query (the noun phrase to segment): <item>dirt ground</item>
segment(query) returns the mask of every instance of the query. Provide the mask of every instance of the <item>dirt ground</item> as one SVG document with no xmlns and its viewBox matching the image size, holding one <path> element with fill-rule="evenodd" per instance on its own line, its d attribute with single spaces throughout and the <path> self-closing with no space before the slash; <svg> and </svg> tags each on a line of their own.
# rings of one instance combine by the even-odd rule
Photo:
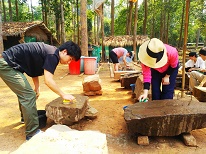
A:
<svg viewBox="0 0 206 154">
<path fill-rule="evenodd" d="M 99 113 L 97 118 L 93 120 L 84 119 L 69 127 L 79 130 L 97 130 L 106 134 L 107 138 L 108 150 L 110 154 L 133 154 L 137 153 L 146 154 L 154 153 L 161 154 L 194 154 L 202 154 L 206 152 L 206 129 L 193 130 L 191 133 L 196 139 L 197 143 L 197 147 L 187 147 L 179 136 L 171 137 L 149 137 L 150 144 L 147 146 L 138 145 L 136 137 L 128 135 L 126 124 L 124 118 L 123 106 L 135 103 L 131 97 L 131 90 L 122 88 L 120 82 L 110 77 L 109 67 L 107 63 L 101 64 L 99 73 L 101 80 L 103 95 L 99 96 L 90 96 L 89 101 L 91 106 L 97 109 Z M 0 78 L 0 106 L 1 110 L 0 115 L 0 154 L 6 154 L 16 150 L 21 144 L 25 142 L 24 125 L 20 123 L 20 113 L 18 107 L 17 99 L 15 95 L 4 83 Z M 68 75 L 61 79 L 61 77 L 68 73 L 68 66 L 60 65 L 56 70 L 54 78 L 56 82 L 63 91 L 73 94 L 82 94 L 83 96 L 82 80 L 86 75 L 81 76 L 75 75 Z M 37 101 L 37 109 L 45 109 L 45 105 L 60 96 L 54 93 L 44 84 L 43 77 L 40 77 L 41 91 L 39 99 Z M 46 127 L 42 129 L 44 131 L 55 123 L 48 118 Z M 183 99 L 187 99 L 188 101 L 192 98 L 186 95 Z M 29 76 L 28 79 L 31 83 L 33 85 Z"/>
</svg>

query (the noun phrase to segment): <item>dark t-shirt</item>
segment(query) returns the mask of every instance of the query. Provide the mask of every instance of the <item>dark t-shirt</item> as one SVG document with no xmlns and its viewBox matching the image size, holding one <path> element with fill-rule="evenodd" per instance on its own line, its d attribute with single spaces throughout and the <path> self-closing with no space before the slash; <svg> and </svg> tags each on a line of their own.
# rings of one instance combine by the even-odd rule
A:
<svg viewBox="0 0 206 154">
<path fill-rule="evenodd" d="M 53 74 L 59 62 L 59 50 L 54 46 L 49 45 L 42 42 L 31 42 L 33 43 L 29 43 L 19 44 L 8 49 L 2 53 L 3 58 L 4 58 L 11 67 L 23 73 L 25 72 L 28 76 L 33 77 L 35 77 L 43 75 L 44 71 L 44 69 L 48 71 Z"/>
</svg>

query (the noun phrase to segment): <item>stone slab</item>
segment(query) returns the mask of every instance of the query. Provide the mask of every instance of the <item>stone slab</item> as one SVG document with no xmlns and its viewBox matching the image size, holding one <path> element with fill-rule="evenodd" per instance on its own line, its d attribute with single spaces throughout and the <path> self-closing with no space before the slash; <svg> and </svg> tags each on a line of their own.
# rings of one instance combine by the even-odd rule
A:
<svg viewBox="0 0 206 154">
<path fill-rule="evenodd" d="M 122 87 L 126 88 L 127 89 L 131 89 L 130 83 L 131 84 L 135 84 L 137 79 L 139 75 L 140 74 L 129 74 L 131 75 L 125 74 L 124 76 L 120 78 L 121 86 Z"/>
<path fill-rule="evenodd" d="M 149 101 L 146 103 L 137 103 L 133 105 L 129 105 L 124 112 L 124 118 L 126 122 L 129 134 L 139 134 L 143 136 L 174 136 L 179 135 L 182 133 L 188 133 L 192 131 L 192 130 L 204 128 L 206 127 L 206 104 L 199 102 L 195 101 L 175 100 L 171 100 L 159 100 Z"/>
<path fill-rule="evenodd" d="M 206 102 L 206 87 L 196 87 L 196 85 L 193 89 L 193 95 L 198 101 L 202 102 Z"/>
<path fill-rule="evenodd" d="M 47 104 L 45 108 L 46 112 L 46 116 L 51 119 L 54 120 L 55 123 L 60 124 L 64 124 L 69 125 L 80 120 L 84 117 L 86 112 L 88 108 L 88 104 L 89 98 L 88 96 L 84 96 L 75 94 L 73 95 L 76 99 L 76 102 L 72 104 L 63 104 L 62 99 L 61 97 L 58 98 Z"/>
</svg>

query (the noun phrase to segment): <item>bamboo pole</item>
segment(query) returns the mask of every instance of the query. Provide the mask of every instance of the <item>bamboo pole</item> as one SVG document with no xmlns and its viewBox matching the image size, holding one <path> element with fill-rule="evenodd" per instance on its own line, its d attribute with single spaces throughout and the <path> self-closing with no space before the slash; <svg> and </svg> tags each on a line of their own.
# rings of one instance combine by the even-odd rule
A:
<svg viewBox="0 0 206 154">
<path fill-rule="evenodd" d="M 183 69 L 182 76 L 182 86 L 181 97 L 184 97 L 185 79 L 185 63 L 187 46 L 188 30 L 188 26 L 189 16 L 189 12 L 190 0 L 186 0 L 186 6 L 185 21 L 184 36 L 183 52 L 183 56 L 182 61 L 183 68 L 181 69 Z"/>
</svg>

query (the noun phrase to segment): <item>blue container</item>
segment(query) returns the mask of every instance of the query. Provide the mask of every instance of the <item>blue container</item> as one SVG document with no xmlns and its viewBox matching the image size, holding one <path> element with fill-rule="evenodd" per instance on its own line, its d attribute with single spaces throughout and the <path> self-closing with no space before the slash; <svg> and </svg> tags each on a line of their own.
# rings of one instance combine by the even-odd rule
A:
<svg viewBox="0 0 206 154">
<path fill-rule="evenodd" d="M 135 89 L 135 84 L 130 84 L 130 86 L 132 90 L 133 94 Z"/>
</svg>

